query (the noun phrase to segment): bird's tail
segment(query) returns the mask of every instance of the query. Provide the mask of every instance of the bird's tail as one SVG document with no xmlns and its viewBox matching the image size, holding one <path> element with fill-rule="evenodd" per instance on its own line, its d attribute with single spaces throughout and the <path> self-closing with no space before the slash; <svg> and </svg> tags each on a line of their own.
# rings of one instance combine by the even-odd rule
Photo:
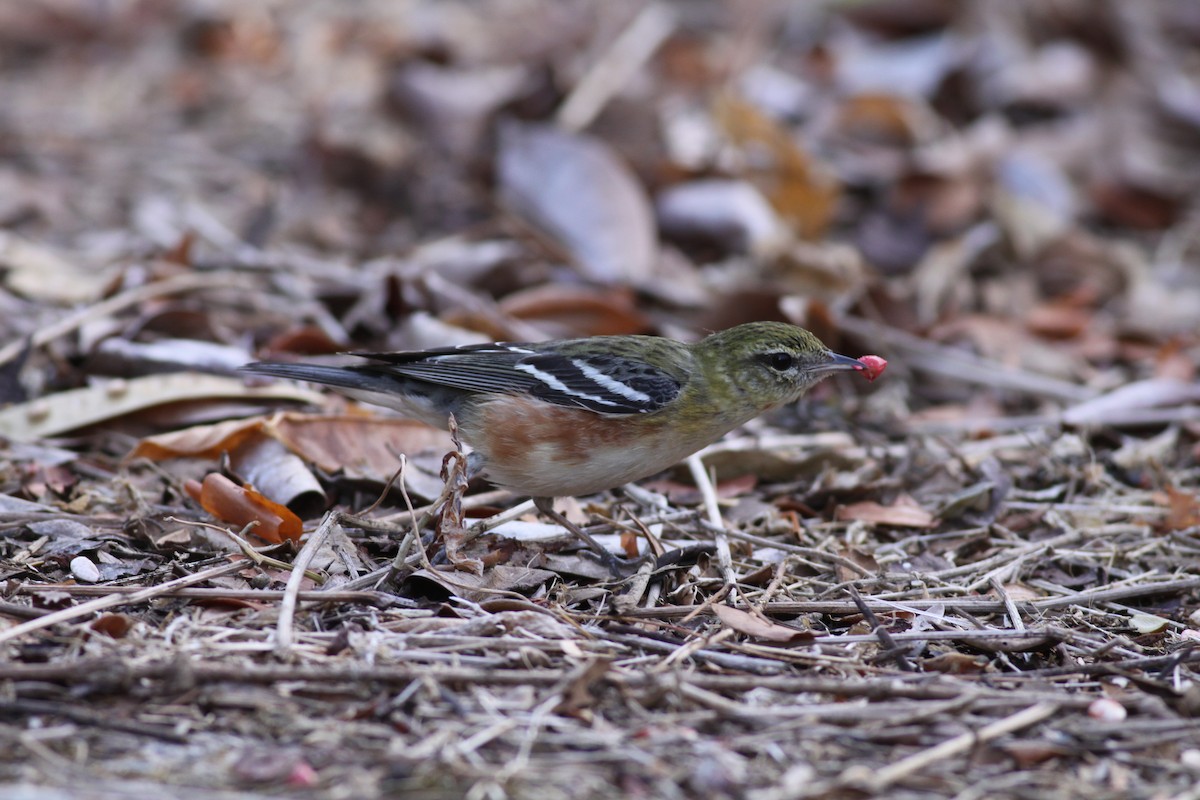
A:
<svg viewBox="0 0 1200 800">
<path fill-rule="evenodd" d="M 461 393 L 455 390 L 436 386 L 391 372 L 387 368 L 370 365 L 345 367 L 271 362 L 255 362 L 239 367 L 243 372 L 315 383 L 334 387 L 344 394 L 358 400 L 396 410 L 406 416 L 436 427 L 445 427 L 449 413 L 458 411 Z"/>
</svg>

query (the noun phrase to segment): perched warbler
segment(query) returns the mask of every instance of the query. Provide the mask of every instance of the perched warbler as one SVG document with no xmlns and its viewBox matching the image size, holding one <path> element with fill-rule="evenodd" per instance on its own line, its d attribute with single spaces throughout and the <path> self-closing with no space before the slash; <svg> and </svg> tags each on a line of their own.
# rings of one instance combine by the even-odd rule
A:
<svg viewBox="0 0 1200 800">
<path fill-rule="evenodd" d="M 330 385 L 351 397 L 398 410 L 405 415 L 444 429 L 452 413 L 463 441 L 473 447 L 469 466 L 498 486 L 533 498 L 538 509 L 561 524 L 566 521 L 551 509 L 553 497 L 592 494 L 663 471 L 763 412 L 794 401 L 833 371 L 857 371 L 873 381 L 887 364 L 876 355 L 856 359 L 833 353 L 808 330 L 781 322 L 754 322 L 723 330 L 693 344 L 653 336 L 603 336 L 532 343 L 495 343 L 416 352 L 353 353 L 371 362 L 344 367 L 259 362 L 242 367 L 248 372 Z"/>
</svg>

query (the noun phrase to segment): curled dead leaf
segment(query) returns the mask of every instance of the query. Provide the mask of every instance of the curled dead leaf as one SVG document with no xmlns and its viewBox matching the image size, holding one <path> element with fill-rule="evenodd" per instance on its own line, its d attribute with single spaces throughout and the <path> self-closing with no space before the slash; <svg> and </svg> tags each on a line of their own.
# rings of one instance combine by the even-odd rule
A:
<svg viewBox="0 0 1200 800">
<path fill-rule="evenodd" d="M 301 520 L 285 506 L 272 501 L 251 488 L 240 486 L 219 473 L 209 473 L 202 482 L 188 481 L 185 485 L 185 491 L 206 511 L 216 518 L 241 528 L 253 522 L 259 523 L 252 531 L 256 536 L 272 543 L 280 543 L 285 539 L 296 541 L 301 537 L 303 530 Z"/>
</svg>

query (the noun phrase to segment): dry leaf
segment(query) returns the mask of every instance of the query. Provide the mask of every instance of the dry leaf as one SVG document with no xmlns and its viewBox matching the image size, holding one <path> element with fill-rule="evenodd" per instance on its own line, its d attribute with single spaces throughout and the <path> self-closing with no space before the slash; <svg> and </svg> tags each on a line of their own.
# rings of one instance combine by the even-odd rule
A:
<svg viewBox="0 0 1200 800">
<path fill-rule="evenodd" d="M 936 524 L 932 514 L 919 506 L 915 501 L 906 496 L 901 496 L 892 506 L 884 506 L 871 500 L 838 507 L 835 517 L 841 521 L 860 521 L 876 524 L 903 527 L 930 528 Z"/>
<path fill-rule="evenodd" d="M 728 137 L 746 152 L 745 159 L 754 167 L 744 175 L 766 196 L 777 213 L 791 224 L 803 238 L 817 239 L 824 234 L 833 218 L 841 193 L 841 188 L 837 181 L 804 152 L 789 131 L 748 103 L 729 93 L 719 95 L 714 105 L 714 116 Z"/>
<path fill-rule="evenodd" d="M 385 483 L 399 466 L 398 454 L 411 455 L 427 452 L 446 452 L 454 447 L 449 434 L 415 421 L 388 417 L 360 416 L 327 416 L 282 412 L 267 418 L 260 417 L 201 426 L 144 438 L 127 458 L 143 457 L 159 460 L 182 457 L 201 458 L 218 458 L 222 453 L 231 452 L 262 436 L 277 440 L 298 456 L 329 473 L 341 471 L 349 477 Z"/>
<path fill-rule="evenodd" d="M 1051 759 L 1066 756 L 1074 755 L 1076 751 L 1073 747 L 1063 744 L 1054 744 L 1043 740 L 1029 741 L 1002 741 L 998 745 L 999 749 L 1011 757 L 1019 768 L 1025 769 L 1035 766 Z"/>
<path fill-rule="evenodd" d="M 876 559 L 870 554 L 854 547 L 839 548 L 838 555 L 859 566 L 869 574 L 877 574 L 880 568 Z M 863 573 L 852 569 L 844 564 L 835 564 L 835 570 L 839 581 L 849 582 L 862 577 Z"/>
<path fill-rule="evenodd" d="M 562 699 L 554 710 L 555 714 L 575 716 L 594 705 L 597 699 L 597 693 L 594 689 L 608 671 L 614 658 L 610 656 L 591 657 L 591 659 L 575 668 L 564 678 L 560 692 Z"/>
<path fill-rule="evenodd" d="M 510 209 L 563 245 L 585 277 L 604 283 L 628 282 L 637 285 L 650 279 L 657 259 L 657 237 L 651 204 L 635 175 L 604 142 L 589 136 L 569 134 L 548 126 L 527 126 L 511 123 L 501 129 L 497 171 L 501 199 Z"/>
<path fill-rule="evenodd" d="M 876 144 L 887 143 L 899 146 L 909 146 L 916 142 L 929 127 L 930 114 L 926 107 L 909 98 L 878 92 L 862 92 L 846 99 L 839 105 L 836 122 L 838 133 L 843 136 Z"/>
<path fill-rule="evenodd" d="M 271 543 L 278 543 L 286 539 L 297 541 L 303 533 L 302 521 L 285 506 L 275 503 L 251 488 L 239 486 L 219 473 L 209 473 L 201 484 L 189 480 L 185 485 L 188 494 L 209 513 L 216 518 L 241 528 L 253 522 L 260 523 L 252 529 L 253 534 Z"/>
<path fill-rule="evenodd" d="M 1166 488 L 1166 502 L 1169 512 L 1167 517 L 1162 524 L 1162 531 L 1179 531 L 1200 526 L 1200 499 L 1197 495 L 1180 491 L 1171 486 Z"/>
<path fill-rule="evenodd" d="M 153 460 L 163 460 L 181 457 L 214 459 L 239 447 L 242 443 L 259 435 L 264 421 L 260 418 L 249 420 L 234 420 L 208 425 L 203 425 L 143 438 L 128 455 L 126 459 L 145 458 Z"/>
<path fill-rule="evenodd" d="M 325 509 L 327 498 L 322 486 L 303 460 L 288 450 L 285 445 L 277 440 L 264 435 L 260 435 L 246 439 L 230 452 L 230 466 L 240 479 L 256 487 L 267 497 L 292 509 L 302 516 L 307 517 L 315 516 Z"/>
<path fill-rule="evenodd" d="M 1183 404 L 1200 400 L 1200 383 L 1191 383 L 1170 379 L 1153 378 L 1127 384 L 1098 397 L 1079 403 L 1063 412 L 1062 418 L 1065 423 L 1072 425 L 1101 424 L 1108 416 L 1126 414 L 1138 410 Z"/>
<path fill-rule="evenodd" d="M 715 614 L 725 626 L 757 640 L 791 644 L 810 640 L 814 638 L 812 631 L 800 630 L 782 625 L 745 611 L 720 604 L 716 604 L 712 607 Z"/>
<path fill-rule="evenodd" d="M 723 252 L 746 252 L 762 259 L 777 255 L 787 243 L 789 233 L 767 200 L 754 186 L 744 181 L 705 179 L 676 185 L 661 192 L 656 199 L 657 217 L 664 234 L 678 240 L 719 246 Z"/>
<path fill-rule="evenodd" d="M 165 404 L 205 399 L 234 398 L 273 399 L 320 403 L 322 395 L 283 384 L 261 387 L 248 386 L 240 379 L 201 374 L 177 373 L 124 380 L 111 380 L 95 386 L 48 395 L 32 401 L 0 410 L 0 435 L 19 441 L 50 437 Z"/>
<path fill-rule="evenodd" d="M 11 233 L 0 231 L 0 267 L 4 274 L 4 284 L 14 292 L 28 298 L 56 303 L 69 304 L 94 302 L 100 298 L 104 289 L 114 282 L 115 269 L 98 269 L 80 264 L 77 259 L 43 244 L 30 241 Z"/>
<path fill-rule="evenodd" d="M 480 574 L 456 570 L 424 569 L 416 571 L 405 580 L 405 585 L 424 582 L 430 582 L 441 588 L 447 595 L 460 597 L 475 602 L 491 599 L 504 592 L 530 592 L 547 583 L 559 579 L 558 574 L 547 570 L 500 564 Z M 415 586 L 411 589 L 419 592 L 426 591 Z"/>
<path fill-rule="evenodd" d="M 988 658 L 983 656 L 973 656 L 965 653 L 953 652 L 945 652 L 930 658 L 922 659 L 920 663 L 925 672 L 936 672 L 959 675 L 966 674 L 971 675 L 983 673 L 986 669 L 988 662 Z"/>
<path fill-rule="evenodd" d="M 1092 313 L 1088 310 L 1065 302 L 1056 302 L 1035 306 L 1028 311 L 1025 321 L 1027 329 L 1039 335 L 1056 339 L 1066 339 L 1075 338 L 1085 332 L 1092 320 Z"/>
<path fill-rule="evenodd" d="M 1158 633 L 1166 629 L 1170 621 L 1155 615 L 1143 613 L 1133 613 L 1130 618 L 1130 627 L 1142 635 Z"/>
<path fill-rule="evenodd" d="M 1015 602 L 1026 602 L 1039 599 L 1045 595 L 1024 584 L 1018 583 L 1004 584 L 1004 590 L 1008 597 Z"/>
<path fill-rule="evenodd" d="M 551 283 L 522 290 L 506 296 L 499 304 L 501 311 L 518 319 L 534 322 L 552 336 L 565 338 L 580 336 L 638 334 L 647 332 L 650 327 L 650 320 L 638 310 L 633 292 L 624 287 L 603 288 L 599 287 L 569 286 L 559 283 Z"/>
<path fill-rule="evenodd" d="M 124 614 L 114 613 L 106 613 L 98 617 L 90 623 L 91 629 L 105 634 L 111 638 L 116 639 L 124 638 L 134 624 L 134 619 Z"/>
</svg>

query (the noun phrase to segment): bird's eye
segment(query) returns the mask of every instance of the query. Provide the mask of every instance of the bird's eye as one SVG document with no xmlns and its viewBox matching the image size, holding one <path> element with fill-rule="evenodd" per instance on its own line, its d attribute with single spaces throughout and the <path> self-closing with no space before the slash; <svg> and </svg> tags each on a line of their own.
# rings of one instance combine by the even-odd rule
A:
<svg viewBox="0 0 1200 800">
<path fill-rule="evenodd" d="M 772 369 L 781 372 L 788 370 L 794 365 L 795 361 L 794 357 L 790 353 L 784 352 L 775 352 L 766 355 L 766 363 Z"/>
</svg>

